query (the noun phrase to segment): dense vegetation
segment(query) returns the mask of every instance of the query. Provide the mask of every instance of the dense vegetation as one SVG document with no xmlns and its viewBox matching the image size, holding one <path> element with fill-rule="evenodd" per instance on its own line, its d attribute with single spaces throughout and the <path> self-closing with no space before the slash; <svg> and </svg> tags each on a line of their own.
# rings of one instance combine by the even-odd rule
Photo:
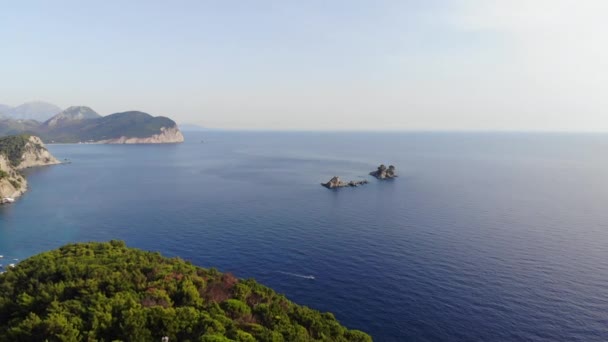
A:
<svg viewBox="0 0 608 342">
<path fill-rule="evenodd" d="M 159 254 L 128 248 L 120 240 L 106 243 L 73 244 L 29 258 L 0 276 L 0 341 L 160 341 L 164 335 L 175 341 L 372 341 L 369 336 L 359 331 L 346 329 L 329 313 L 323 313 L 297 305 L 253 280 L 240 280 L 228 273 L 223 274 L 213 269 L 203 269 L 177 258 L 167 259 Z"/>
<path fill-rule="evenodd" d="M 170 119 L 165 117 L 154 117 L 146 113 L 135 111 L 126 112 L 113 114 L 93 120 L 88 120 L 84 121 L 78 132 L 78 136 L 82 141 L 93 140 L 101 140 L 113 138 L 118 138 L 122 136 L 143 138 L 160 133 L 161 127 L 169 128 L 176 126 L 176 123 Z"/>
<path fill-rule="evenodd" d="M 31 135 L 22 134 L 18 135 L 4 137 L 0 138 L 0 154 L 5 154 L 13 166 L 17 166 L 21 161 L 22 156 L 24 152 L 24 149 Z"/>
</svg>

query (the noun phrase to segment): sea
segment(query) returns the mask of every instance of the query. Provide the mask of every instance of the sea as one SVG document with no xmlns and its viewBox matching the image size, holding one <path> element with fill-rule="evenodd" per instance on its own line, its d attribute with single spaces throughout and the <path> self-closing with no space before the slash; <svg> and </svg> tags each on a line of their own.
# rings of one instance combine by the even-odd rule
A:
<svg viewBox="0 0 608 342">
<path fill-rule="evenodd" d="M 202 267 L 211 267 L 265 284 L 297 303 L 334 314 L 343 325 L 369 333 L 377 341 L 608 341 L 608 134 L 427 132 L 262 132 L 208 131 L 186 133 L 186 143 L 173 145 L 48 145 L 49 150 L 58 158 L 72 163 L 26 170 L 30 190 L 13 204 L 0 207 L 0 263 L 6 265 L 71 242 L 122 239 L 130 246 L 182 258 Z M 335 175 L 346 181 L 368 179 L 370 183 L 359 187 L 330 190 L 319 185 Z M 368 175 L 381 164 L 396 166 L 399 178 L 381 182 Z"/>
</svg>

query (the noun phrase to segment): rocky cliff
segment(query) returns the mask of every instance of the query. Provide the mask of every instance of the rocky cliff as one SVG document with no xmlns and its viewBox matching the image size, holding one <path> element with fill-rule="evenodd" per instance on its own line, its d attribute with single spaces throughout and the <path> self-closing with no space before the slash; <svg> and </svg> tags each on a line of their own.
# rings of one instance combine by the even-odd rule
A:
<svg viewBox="0 0 608 342">
<path fill-rule="evenodd" d="M 27 190 L 27 182 L 25 178 L 19 171 L 26 168 L 40 166 L 56 164 L 60 163 L 46 148 L 40 139 L 35 136 L 19 135 L 0 138 L 0 203 L 6 198 L 14 198 L 19 196 Z"/>
<path fill-rule="evenodd" d="M 31 167 L 59 164 L 60 162 L 48 151 L 40 138 L 35 136 L 30 136 L 28 140 L 22 150 L 21 159 L 19 163 L 16 167 L 18 169 L 23 169 Z"/>
<path fill-rule="evenodd" d="M 7 156 L 0 154 L 0 204 L 2 204 L 4 198 L 14 198 L 18 197 L 22 194 L 27 190 L 27 182 L 23 176 L 11 164 Z"/>
<path fill-rule="evenodd" d="M 167 128 L 165 127 L 160 127 L 160 133 L 147 137 L 130 137 L 122 136 L 118 138 L 109 139 L 97 141 L 97 143 L 112 144 L 151 144 L 174 143 L 182 143 L 184 140 L 184 136 L 176 126 Z"/>
</svg>

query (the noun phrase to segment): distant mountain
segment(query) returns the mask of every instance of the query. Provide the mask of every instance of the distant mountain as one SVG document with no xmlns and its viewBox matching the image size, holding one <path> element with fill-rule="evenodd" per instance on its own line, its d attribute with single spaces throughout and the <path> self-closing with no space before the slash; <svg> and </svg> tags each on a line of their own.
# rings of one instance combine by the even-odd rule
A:
<svg viewBox="0 0 608 342">
<path fill-rule="evenodd" d="M 0 104 L 0 117 L 4 116 L 2 115 L 8 113 L 12 108 L 13 107 L 4 104 Z"/>
<path fill-rule="evenodd" d="M 4 114 L 10 118 L 25 120 L 35 120 L 41 122 L 45 121 L 54 115 L 62 111 L 62 109 L 55 105 L 49 103 L 38 101 L 34 101 L 32 102 L 28 102 L 13 108 L 11 108 Z"/>
<path fill-rule="evenodd" d="M 47 127 L 54 127 L 63 126 L 79 122 L 83 120 L 100 118 L 101 116 L 96 112 L 89 107 L 83 106 L 71 106 L 53 117 L 46 121 L 43 125 Z"/>
<path fill-rule="evenodd" d="M 28 133 L 30 134 L 36 132 L 40 126 L 40 122 L 33 120 L 17 120 L 9 118 L 5 116 L 0 115 L 0 136 L 17 135 L 17 134 Z"/>
<path fill-rule="evenodd" d="M 207 128 L 194 124 L 189 124 L 185 123 L 183 124 L 179 124 L 179 127 L 181 131 L 204 131 L 208 130 Z"/>
</svg>

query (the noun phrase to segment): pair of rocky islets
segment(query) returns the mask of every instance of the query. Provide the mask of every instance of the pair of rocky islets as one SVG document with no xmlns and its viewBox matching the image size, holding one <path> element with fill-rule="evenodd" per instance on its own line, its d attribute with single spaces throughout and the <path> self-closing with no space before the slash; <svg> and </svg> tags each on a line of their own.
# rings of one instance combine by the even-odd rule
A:
<svg viewBox="0 0 608 342">
<path fill-rule="evenodd" d="M 341 180 L 338 176 L 335 176 L 326 183 L 321 183 L 321 185 L 329 189 L 333 189 L 345 187 L 357 187 L 368 183 L 367 180 L 354 181 L 350 181 L 346 182 Z M 374 171 L 370 172 L 370 174 L 380 180 L 385 180 L 390 179 L 397 178 L 396 169 L 392 164 L 388 167 L 382 164 Z"/>
</svg>

